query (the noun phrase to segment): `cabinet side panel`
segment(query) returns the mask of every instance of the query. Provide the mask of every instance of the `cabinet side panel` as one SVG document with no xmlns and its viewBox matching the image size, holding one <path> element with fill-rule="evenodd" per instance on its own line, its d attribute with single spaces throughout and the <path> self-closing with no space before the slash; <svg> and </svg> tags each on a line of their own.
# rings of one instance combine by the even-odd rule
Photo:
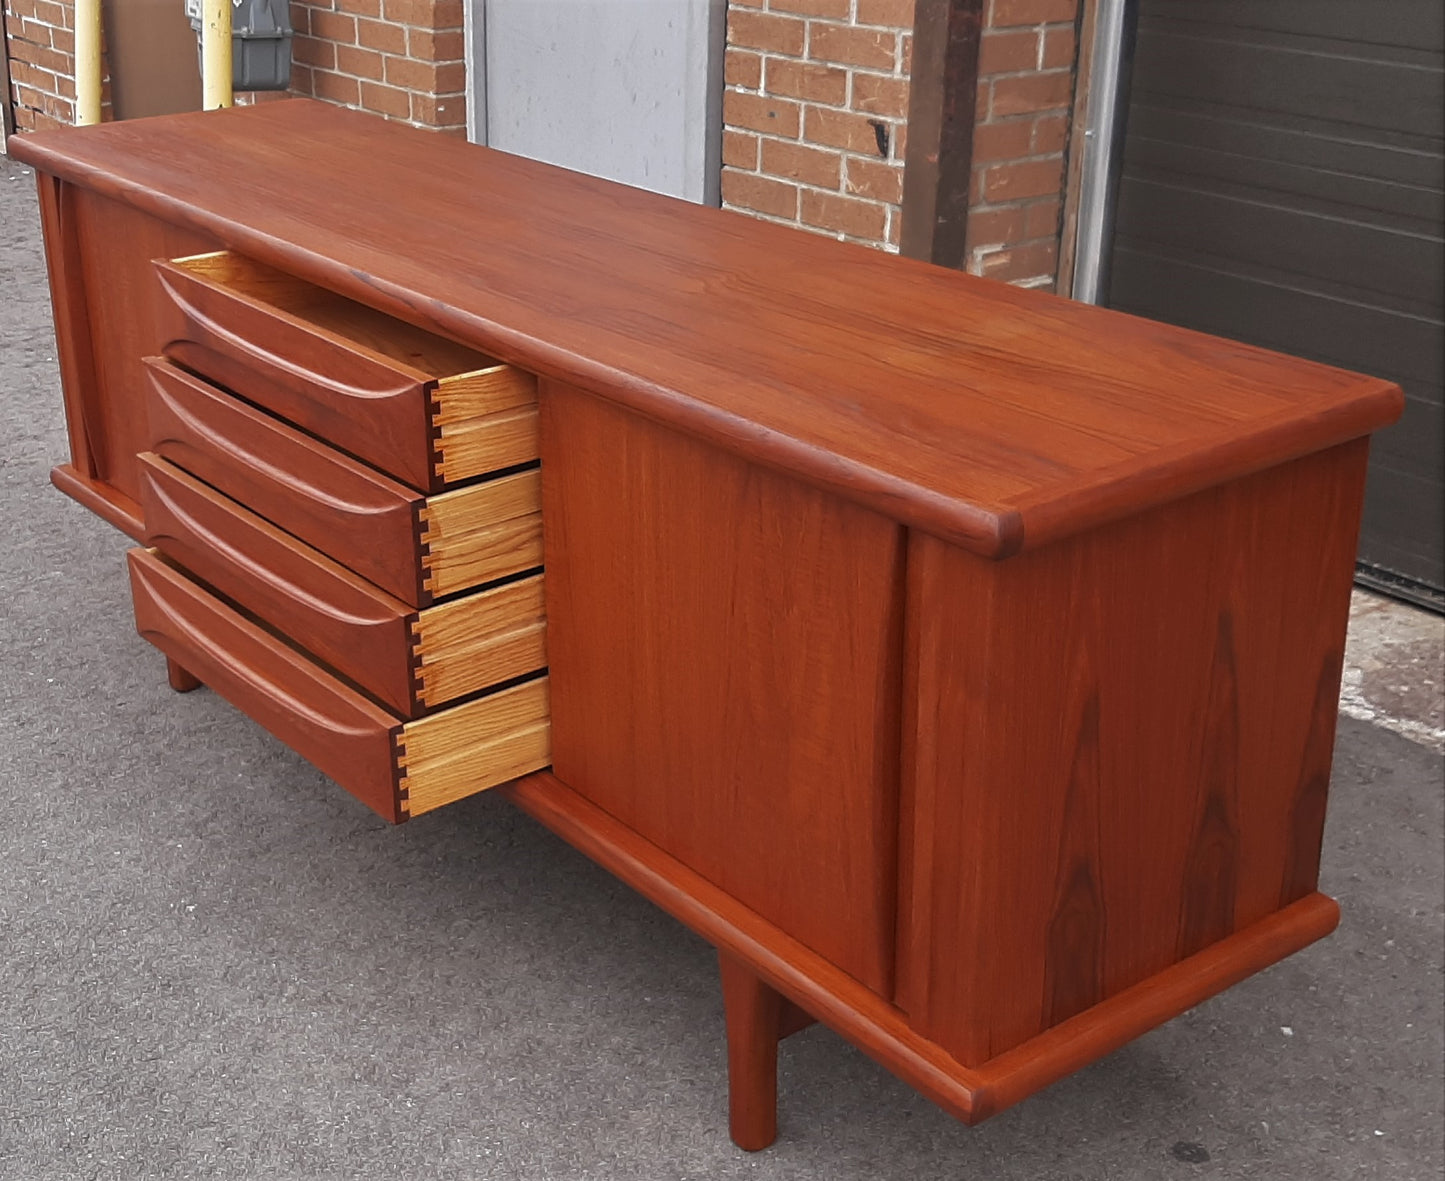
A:
<svg viewBox="0 0 1445 1181">
<path fill-rule="evenodd" d="M 89 451 L 89 469 L 82 473 L 136 500 L 141 489 L 135 454 L 149 449 L 146 425 L 146 379 L 140 359 L 154 353 L 170 334 L 162 318 L 167 315 L 151 265 L 153 258 L 181 256 L 215 249 L 216 243 L 206 236 L 171 225 L 74 185 L 61 185 L 57 200 L 57 218 L 69 312 L 57 332 L 76 332 L 81 325 L 89 340 L 73 346 L 86 357 L 64 373 L 68 417 L 81 408 Z M 53 225 L 47 220 L 47 258 L 53 267 L 58 258 L 49 245 Z M 74 448 L 75 423 L 70 423 Z"/>
<path fill-rule="evenodd" d="M 903 562 L 903 531 L 888 519 L 732 457 L 567 386 L 542 383 L 543 501 L 555 770 L 560 779 L 623 823 L 883 996 L 891 994 L 894 936 Z"/>
<path fill-rule="evenodd" d="M 900 927 L 900 1000 L 919 1030 L 974 1066 L 1281 909 L 1315 889 L 1366 451 L 1363 439 L 1007 561 L 989 563 L 926 536 L 912 535 L 909 556 L 909 655 L 918 699 L 905 746 L 903 861 L 911 868 Z"/>
</svg>

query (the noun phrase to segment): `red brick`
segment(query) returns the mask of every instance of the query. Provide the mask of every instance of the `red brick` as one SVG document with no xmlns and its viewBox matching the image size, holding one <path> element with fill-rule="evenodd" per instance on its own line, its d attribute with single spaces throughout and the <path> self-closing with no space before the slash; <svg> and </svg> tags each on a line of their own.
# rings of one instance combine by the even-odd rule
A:
<svg viewBox="0 0 1445 1181">
<path fill-rule="evenodd" d="M 857 0 L 856 9 L 856 20 L 859 25 L 885 26 L 910 30 L 914 27 L 914 0 Z"/>
<path fill-rule="evenodd" d="M 851 194 L 890 204 L 898 204 L 902 199 L 903 165 L 886 163 L 855 158 L 848 158 L 845 190 Z"/>
<path fill-rule="evenodd" d="M 805 39 L 805 22 L 801 19 L 747 11 L 735 11 L 730 9 L 727 18 L 727 41 L 732 45 L 795 56 L 802 55 Z"/>
<path fill-rule="evenodd" d="M 386 20 L 437 30 L 463 28 L 463 11 L 462 0 L 383 0 L 383 14 Z"/>
<path fill-rule="evenodd" d="M 908 128 L 907 123 L 896 125 L 890 138 L 891 158 L 898 161 L 904 160 L 906 156 Z"/>
<path fill-rule="evenodd" d="M 1066 114 L 1040 116 L 1032 121 L 1033 128 L 1031 150 L 1033 155 L 1042 155 L 1062 152 L 1066 144 L 1070 129 L 1070 119 Z"/>
<path fill-rule="evenodd" d="M 913 44 L 914 39 L 911 33 L 904 35 L 901 40 L 901 71 L 903 75 L 911 77 Z"/>
<path fill-rule="evenodd" d="M 465 56 L 465 35 L 462 29 L 436 31 L 427 29 L 412 28 L 407 32 L 410 56 L 419 60 L 438 62 L 463 60 Z"/>
<path fill-rule="evenodd" d="M 792 219 L 797 215 L 798 190 L 796 186 L 769 178 L 724 169 L 721 181 L 721 193 L 724 203 L 773 216 Z"/>
<path fill-rule="evenodd" d="M 290 86 L 290 91 L 296 94 L 307 96 L 314 96 L 314 80 L 311 68 L 293 60 L 291 69 Z"/>
<path fill-rule="evenodd" d="M 729 0 L 728 9 L 739 8 L 763 9 L 765 0 Z"/>
<path fill-rule="evenodd" d="M 292 58 L 297 62 L 326 69 L 334 69 L 336 65 L 336 47 L 334 43 L 316 38 L 295 36 L 292 43 Z"/>
<path fill-rule="evenodd" d="M 1017 118 L 1001 122 L 976 124 L 973 131 L 973 147 L 972 158 L 975 163 L 984 163 L 1016 159 L 1030 155 L 1035 120 L 1027 118 Z"/>
<path fill-rule="evenodd" d="M 846 20 L 850 17 L 851 0 L 771 0 L 768 11 L 794 13 L 807 16 Z"/>
<path fill-rule="evenodd" d="M 901 237 L 901 226 L 902 222 L 901 211 L 893 213 L 890 217 L 887 241 L 896 251 L 900 245 Z"/>
<path fill-rule="evenodd" d="M 876 131 L 868 116 L 851 112 L 844 112 L 809 106 L 806 111 L 804 139 L 812 142 L 841 148 L 861 154 L 877 157 L 885 155 L 879 151 Z"/>
<path fill-rule="evenodd" d="M 983 33 L 980 43 L 978 68 L 980 75 L 994 75 L 1037 69 L 1040 38 L 1038 30 L 1012 30 L 998 31 L 988 30 Z"/>
<path fill-rule="evenodd" d="M 884 206 L 873 202 L 805 189 L 800 194 L 799 219 L 805 224 L 840 232 L 850 237 L 881 240 L 885 232 L 887 216 Z"/>
<path fill-rule="evenodd" d="M 892 70 L 894 65 L 897 37 L 892 32 L 858 28 L 813 21 L 808 44 L 808 54 L 811 59 L 858 66 Z"/>
<path fill-rule="evenodd" d="M 986 26 L 990 28 L 1063 22 L 1072 22 L 1077 18 L 1079 0 L 992 0 Z"/>
<path fill-rule="evenodd" d="M 725 125 L 758 131 L 787 138 L 796 138 L 799 130 L 801 107 L 795 102 L 766 96 L 752 95 L 729 89 L 724 94 L 723 114 Z"/>
<path fill-rule="evenodd" d="M 969 250 L 982 246 L 1013 244 L 1025 240 L 1027 228 L 1027 211 L 1021 206 L 1006 206 L 995 209 L 990 208 L 972 209 L 968 213 L 966 229 L 966 245 Z"/>
<path fill-rule="evenodd" d="M 763 139 L 761 147 L 761 171 L 777 177 L 819 187 L 836 190 L 840 184 L 842 158 L 840 152 L 770 139 Z"/>
<path fill-rule="evenodd" d="M 355 16 L 377 18 L 381 13 L 381 0 L 333 0 L 333 6 L 335 11 L 351 14 Z"/>
<path fill-rule="evenodd" d="M 456 94 L 439 96 L 413 93 L 410 98 L 411 118 L 414 122 L 437 128 L 452 127 L 464 127 L 466 120 L 466 103 L 464 94 Z"/>
<path fill-rule="evenodd" d="M 410 117 L 411 109 L 410 96 L 406 91 L 379 83 L 366 81 L 361 83 L 359 103 L 367 110 L 397 118 L 405 119 Z"/>
<path fill-rule="evenodd" d="M 997 79 L 992 82 L 992 98 L 989 117 L 996 119 L 1016 114 L 1066 108 L 1070 105 L 1073 89 L 1073 76 L 1071 71 L 1058 71 L 1049 73 L 1028 74 Z"/>
<path fill-rule="evenodd" d="M 22 41 L 11 41 L 11 56 L 13 60 L 27 62 L 53 72 L 70 73 L 73 69 L 73 60 L 69 55 L 61 53 L 51 48 Z"/>
<path fill-rule="evenodd" d="M 357 23 L 357 42 L 363 47 L 385 53 L 405 54 L 407 50 L 407 31 L 404 26 L 376 20 L 360 19 Z M 437 60 L 432 54 L 417 53 L 423 59 Z"/>
<path fill-rule="evenodd" d="M 1024 238 L 1031 239 L 1057 237 L 1060 232 L 1060 221 L 1062 206 L 1062 200 L 1057 198 L 1038 202 L 1025 207 L 1026 220 Z"/>
<path fill-rule="evenodd" d="M 847 71 L 841 68 L 809 62 L 803 62 L 769 56 L 766 60 L 765 86 L 768 93 L 792 97 L 826 105 L 842 106 L 847 98 Z"/>
<path fill-rule="evenodd" d="M 724 80 L 726 84 L 755 90 L 761 88 L 763 59 L 760 54 L 734 49 L 728 49 L 725 54 Z"/>
<path fill-rule="evenodd" d="M 58 51 L 68 55 L 74 55 L 74 31 L 64 29 L 51 29 L 49 39 L 51 46 Z"/>
<path fill-rule="evenodd" d="M 463 62 L 436 63 L 419 61 L 401 57 L 389 56 L 385 59 L 385 76 L 388 84 L 427 94 L 446 94 L 459 92 L 465 89 L 466 68 Z"/>
<path fill-rule="evenodd" d="M 754 134 L 725 129 L 723 133 L 722 146 L 722 163 L 727 166 L 756 171 L 758 164 L 760 138 Z"/>
<path fill-rule="evenodd" d="M 1062 159 L 1049 159 L 1040 161 L 1026 161 L 998 165 L 988 168 L 984 177 L 982 194 L 990 204 L 1057 194 L 1061 191 L 1062 177 Z"/>
<path fill-rule="evenodd" d="M 356 18 L 348 15 L 316 10 L 311 13 L 311 35 L 340 44 L 356 44 Z"/>
<path fill-rule="evenodd" d="M 855 72 L 853 78 L 852 109 L 862 113 L 902 119 L 907 118 L 909 95 L 909 79 Z"/>
<path fill-rule="evenodd" d="M 1051 241 L 1014 247 L 984 255 L 980 260 L 976 273 L 986 277 L 1008 282 L 1039 278 L 1053 278 L 1057 268 L 1058 244 Z"/>
<path fill-rule="evenodd" d="M 342 45 L 336 47 L 336 67 L 339 72 L 362 78 L 379 80 L 383 77 L 384 67 L 382 55 L 375 51 Z"/>
<path fill-rule="evenodd" d="M 1063 68 L 1071 68 L 1075 61 L 1075 27 L 1072 24 L 1044 30 L 1044 42 L 1041 69 Z"/>
<path fill-rule="evenodd" d="M 360 102 L 359 84 L 356 79 L 317 69 L 313 71 L 313 82 L 315 96 L 334 102 L 355 106 Z"/>
</svg>

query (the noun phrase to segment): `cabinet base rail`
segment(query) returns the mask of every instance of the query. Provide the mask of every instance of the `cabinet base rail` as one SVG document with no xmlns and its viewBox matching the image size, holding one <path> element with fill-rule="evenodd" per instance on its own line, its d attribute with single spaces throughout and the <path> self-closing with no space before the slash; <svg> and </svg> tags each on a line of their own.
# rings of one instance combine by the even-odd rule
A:
<svg viewBox="0 0 1445 1181">
<path fill-rule="evenodd" d="M 521 809 L 718 948 L 728 1022 L 732 1135 L 739 1147 L 755 1151 L 771 1143 L 776 1129 L 776 1044 L 795 1024 L 784 1005 L 790 1004 L 841 1035 L 961 1121 L 974 1125 L 1100 1058 L 1155 1027 L 1330 933 L 1340 920 L 1335 900 L 1315 892 L 977 1067 L 966 1067 L 908 1025 L 907 1015 L 580 796 L 549 772 L 540 772 L 498 788 Z"/>
</svg>

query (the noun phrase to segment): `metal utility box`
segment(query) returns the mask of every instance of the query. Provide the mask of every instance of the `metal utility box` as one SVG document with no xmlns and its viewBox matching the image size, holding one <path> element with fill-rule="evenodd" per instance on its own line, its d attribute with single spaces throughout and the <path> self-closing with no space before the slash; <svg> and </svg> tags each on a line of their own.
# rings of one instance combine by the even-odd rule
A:
<svg viewBox="0 0 1445 1181">
<path fill-rule="evenodd" d="M 289 15 L 289 0 L 232 0 L 233 89 L 237 91 L 286 90 L 290 84 L 292 27 Z M 201 0 L 185 0 L 185 11 L 197 38 L 198 66 L 202 25 Z"/>
</svg>

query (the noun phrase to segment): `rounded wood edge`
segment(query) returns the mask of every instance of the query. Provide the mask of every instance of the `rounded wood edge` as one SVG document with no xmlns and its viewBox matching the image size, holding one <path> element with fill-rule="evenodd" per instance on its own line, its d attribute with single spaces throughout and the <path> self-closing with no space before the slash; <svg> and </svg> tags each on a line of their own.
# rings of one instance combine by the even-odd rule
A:
<svg viewBox="0 0 1445 1181">
<path fill-rule="evenodd" d="M 69 463 L 52 468 L 50 478 L 52 485 L 58 490 L 70 497 L 137 542 L 144 542 L 146 532 L 140 506 L 137 502 L 118 490 L 81 474 Z"/>
<path fill-rule="evenodd" d="M 548 772 L 538 772 L 497 788 L 515 805 L 725 953 L 748 967 L 760 980 L 823 1023 L 961 1121 L 975 1123 L 984 1116 L 980 1108 L 981 1081 L 978 1074 L 911 1029 L 904 1014 L 876 994 L 599 809 Z"/>
<path fill-rule="evenodd" d="M 975 1068 L 980 1080 L 974 1123 L 994 1115 L 1252 975 L 1331 933 L 1339 923 L 1340 909 L 1333 899 L 1317 891 Z"/>
</svg>

